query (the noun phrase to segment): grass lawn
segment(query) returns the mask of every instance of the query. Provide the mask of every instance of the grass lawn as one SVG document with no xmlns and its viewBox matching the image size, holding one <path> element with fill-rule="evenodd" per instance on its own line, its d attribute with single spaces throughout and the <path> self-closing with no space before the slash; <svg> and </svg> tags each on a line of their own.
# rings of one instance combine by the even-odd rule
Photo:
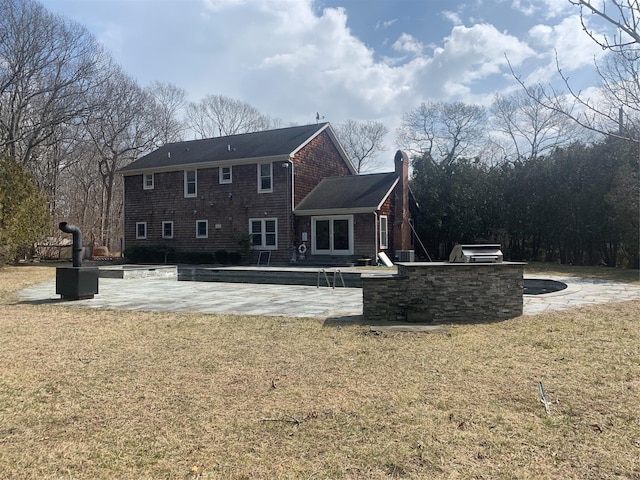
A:
<svg viewBox="0 0 640 480">
<path fill-rule="evenodd" d="M 97 310 L 19 303 L 16 290 L 54 277 L 53 267 L 20 266 L 0 269 L 0 479 L 37 479 L 191 479 L 640 479 L 640 301 L 596 306 L 493 323 L 447 326 L 447 333 L 422 334 L 402 333 L 372 334 L 364 325 L 327 323 L 323 320 Z M 638 273 L 609 269 L 545 269 L 553 273 L 586 275 L 638 282 Z M 537 383 L 542 381 L 552 408 L 549 415 L 540 401 Z M 526 269 L 539 274 L 546 268 L 536 265 Z"/>
</svg>

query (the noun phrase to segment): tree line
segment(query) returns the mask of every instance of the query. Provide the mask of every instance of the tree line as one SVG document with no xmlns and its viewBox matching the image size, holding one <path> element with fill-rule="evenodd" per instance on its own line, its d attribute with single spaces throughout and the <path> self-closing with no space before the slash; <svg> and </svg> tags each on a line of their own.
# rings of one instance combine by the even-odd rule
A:
<svg viewBox="0 0 640 480">
<path fill-rule="evenodd" d="M 446 258 L 455 243 L 500 243 L 506 258 L 513 260 L 558 262 L 565 264 L 620 266 L 639 268 L 639 199 L 638 144 L 629 141 L 610 137 L 601 142 L 589 144 L 578 142 L 554 149 L 546 155 L 524 160 L 506 161 L 492 165 L 466 158 L 459 158 L 450 163 L 438 164 L 427 154 L 413 157 L 412 191 L 420 207 L 417 222 L 417 230 L 431 257 Z"/>
<path fill-rule="evenodd" d="M 636 41 L 619 45 L 606 39 L 602 46 L 611 50 L 610 61 L 597 69 L 603 79 L 603 97 L 612 105 L 625 107 L 625 121 L 616 123 L 616 133 L 610 123 L 589 123 L 593 118 L 611 120 L 611 115 L 595 115 L 598 107 L 541 85 L 528 86 L 514 73 L 523 88 L 514 94 L 496 96 L 490 108 L 456 102 L 425 102 L 405 114 L 394 142 L 413 156 L 412 189 L 421 207 L 418 228 L 433 256 L 456 241 L 499 239 L 513 257 L 610 264 L 637 265 L 637 226 L 632 234 L 637 217 L 637 150 L 638 86 Z M 80 226 L 87 240 L 118 250 L 121 236 L 122 188 L 117 169 L 168 142 L 256 131 L 283 126 L 283 121 L 264 114 L 246 102 L 221 95 L 208 95 L 197 102 L 187 101 L 187 91 L 168 83 L 155 82 L 145 87 L 138 85 L 83 26 L 49 12 L 35 0 L 0 0 L 0 256 L 6 259 L 26 254 L 36 238 L 58 235 L 57 224 L 64 219 Z M 379 121 L 348 121 L 333 126 L 358 173 L 378 169 L 389 130 Z M 632 20 L 624 9 L 620 18 Z M 586 2 L 570 0 L 582 8 Z M 626 2 L 609 0 L 619 6 Z"/>
</svg>

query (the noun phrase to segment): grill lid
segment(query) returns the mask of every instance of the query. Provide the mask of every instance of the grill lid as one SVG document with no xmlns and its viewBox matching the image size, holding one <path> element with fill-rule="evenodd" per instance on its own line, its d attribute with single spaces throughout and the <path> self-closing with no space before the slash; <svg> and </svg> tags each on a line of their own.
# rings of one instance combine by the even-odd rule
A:
<svg viewBox="0 0 640 480">
<path fill-rule="evenodd" d="M 449 262 L 454 263 L 499 263 L 503 261 L 503 256 L 500 244 L 481 244 L 477 245 L 457 245 L 453 248 L 449 257 Z"/>
</svg>

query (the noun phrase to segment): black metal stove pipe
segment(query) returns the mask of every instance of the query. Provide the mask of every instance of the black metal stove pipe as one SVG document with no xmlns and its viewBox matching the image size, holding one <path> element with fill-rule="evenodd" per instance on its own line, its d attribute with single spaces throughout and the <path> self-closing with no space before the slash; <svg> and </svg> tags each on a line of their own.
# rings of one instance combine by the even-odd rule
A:
<svg viewBox="0 0 640 480">
<path fill-rule="evenodd" d="M 59 229 L 66 233 L 70 233 L 73 235 L 72 256 L 73 267 L 82 267 L 82 235 L 80 229 L 76 226 L 70 225 L 66 222 L 60 222 L 59 225 Z"/>
</svg>

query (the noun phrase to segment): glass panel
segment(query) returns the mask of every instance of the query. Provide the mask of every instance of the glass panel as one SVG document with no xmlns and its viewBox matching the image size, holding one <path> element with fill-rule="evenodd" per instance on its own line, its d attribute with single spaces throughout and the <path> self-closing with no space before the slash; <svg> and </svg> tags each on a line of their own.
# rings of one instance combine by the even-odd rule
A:
<svg viewBox="0 0 640 480">
<path fill-rule="evenodd" d="M 171 237 L 172 235 L 172 223 L 168 222 L 164 222 L 166 223 L 163 223 L 163 236 L 166 237 Z"/>
<path fill-rule="evenodd" d="M 387 217 L 380 217 L 380 247 L 383 248 L 387 248 L 388 246 L 388 228 Z"/>
<path fill-rule="evenodd" d="M 261 232 L 262 222 L 260 221 L 252 221 L 251 224 L 251 230 L 252 242 L 254 246 L 261 246 L 262 244 L 262 236 Z"/>
<path fill-rule="evenodd" d="M 260 164 L 260 190 L 271 190 L 271 164 Z"/>
<path fill-rule="evenodd" d="M 196 193 L 196 171 L 187 171 L 186 174 L 186 194 L 189 195 L 195 195 Z"/>
<path fill-rule="evenodd" d="M 265 231 L 268 233 L 275 233 L 276 231 L 276 224 L 275 220 L 269 220 L 265 221 Z"/>
<path fill-rule="evenodd" d="M 208 236 L 207 235 L 207 223 L 204 221 L 201 221 L 197 222 L 197 236 L 202 237 Z"/>
<path fill-rule="evenodd" d="M 329 231 L 329 220 L 319 220 L 315 222 L 315 248 L 318 250 L 330 250 Z"/>
<path fill-rule="evenodd" d="M 144 186 L 146 189 L 150 189 L 153 188 L 153 183 L 154 177 L 153 179 L 153 174 L 145 174 L 144 179 Z"/>
<path fill-rule="evenodd" d="M 269 233 L 265 235 L 266 245 L 267 246 L 275 246 L 276 244 L 276 235 L 274 234 Z"/>
<path fill-rule="evenodd" d="M 346 219 L 342 220 L 333 220 L 333 235 L 334 239 L 333 244 L 333 250 L 349 250 L 349 221 Z"/>
</svg>

